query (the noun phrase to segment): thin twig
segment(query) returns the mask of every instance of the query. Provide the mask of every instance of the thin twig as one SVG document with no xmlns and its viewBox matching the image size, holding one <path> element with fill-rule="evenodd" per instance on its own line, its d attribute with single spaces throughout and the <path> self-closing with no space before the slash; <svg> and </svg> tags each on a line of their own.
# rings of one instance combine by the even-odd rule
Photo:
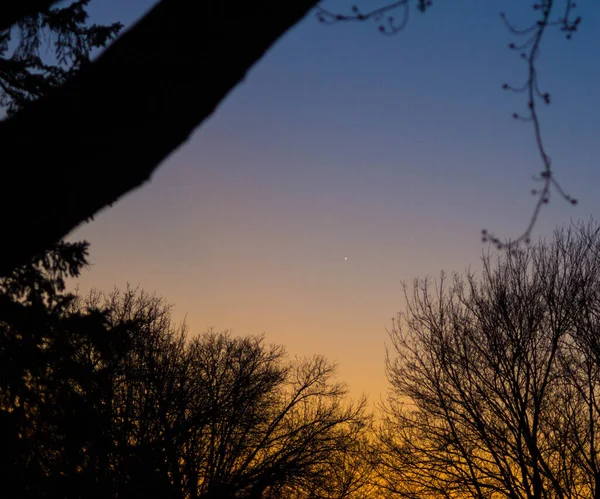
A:
<svg viewBox="0 0 600 499">
<path fill-rule="evenodd" d="M 541 18 L 533 25 L 524 29 L 516 28 L 502 13 L 502 18 L 510 32 L 518 36 L 524 36 L 529 35 L 525 42 L 519 45 L 511 43 L 509 49 L 520 51 L 527 47 L 529 52 L 522 52 L 521 57 L 526 60 L 528 69 L 528 78 L 524 85 L 519 88 L 505 83 L 502 88 L 516 92 L 527 92 L 528 99 L 527 103 L 528 113 L 524 115 L 514 113 L 512 118 L 533 123 L 536 146 L 543 165 L 543 170 L 539 176 L 533 179 L 543 183 L 542 188 L 531 190 L 537 199 L 527 227 L 520 236 L 505 243 L 497 237 L 485 230 L 482 231 L 482 240 L 496 245 L 499 249 L 517 246 L 521 243 L 530 243 L 531 235 L 539 217 L 542 207 L 550 201 L 551 190 L 553 186 L 559 196 L 573 205 L 577 204 L 577 200 L 566 193 L 555 178 L 550 157 L 547 152 L 544 144 L 538 112 L 537 103 L 542 100 L 546 105 L 550 105 L 550 93 L 540 91 L 538 80 L 538 73 L 536 65 L 542 39 L 548 27 L 560 26 L 562 31 L 566 32 L 566 36 L 569 40 L 580 22 L 580 17 L 571 22 L 569 16 L 575 5 L 572 0 L 566 0 L 564 16 L 555 21 L 551 21 L 552 10 L 555 5 L 555 0 L 543 0 L 533 7 L 541 11 Z"/>
</svg>

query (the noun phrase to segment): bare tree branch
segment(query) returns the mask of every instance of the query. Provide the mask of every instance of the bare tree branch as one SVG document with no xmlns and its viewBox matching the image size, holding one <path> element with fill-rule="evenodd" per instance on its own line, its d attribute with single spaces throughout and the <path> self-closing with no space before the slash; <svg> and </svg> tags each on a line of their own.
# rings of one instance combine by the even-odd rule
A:
<svg viewBox="0 0 600 499">
<path fill-rule="evenodd" d="M 571 19 L 572 11 L 575 7 L 575 2 L 571 0 L 565 0 L 565 9 L 562 15 L 553 21 L 553 11 L 557 11 L 556 0 L 543 0 L 533 6 L 540 11 L 540 18 L 532 25 L 525 28 L 518 28 L 508 20 L 506 15 L 502 13 L 502 18 L 510 32 L 517 37 L 526 38 L 520 44 L 510 43 L 510 49 L 520 52 L 520 57 L 527 62 L 527 81 L 521 86 L 516 87 L 508 84 L 503 84 L 503 89 L 519 93 L 524 91 L 527 96 L 527 110 L 525 114 L 513 113 L 513 119 L 532 123 L 534 131 L 535 142 L 543 167 L 542 173 L 533 179 L 542 183 L 541 189 L 532 189 L 532 194 L 538 198 L 527 226 L 522 234 L 506 243 L 486 230 L 481 231 L 483 242 L 490 241 L 499 248 L 508 247 L 530 242 L 532 233 L 539 216 L 542 207 L 550 201 L 551 189 L 554 188 L 561 198 L 574 205 L 577 204 L 577 200 L 566 193 L 556 179 L 553 172 L 551 159 L 546 150 L 543 139 L 537 105 L 541 102 L 550 105 L 550 93 L 540 91 L 537 64 L 542 40 L 548 27 L 559 27 L 566 34 L 566 38 L 570 39 L 579 26 L 581 18 Z"/>
<path fill-rule="evenodd" d="M 509 48 L 520 52 L 521 58 L 527 62 L 528 76 L 526 82 L 521 86 L 503 85 L 503 89 L 527 93 L 527 112 L 523 114 L 513 113 L 514 119 L 533 123 L 535 141 L 543 167 L 541 174 L 533 179 L 542 183 L 541 189 L 532 189 L 532 194 L 536 196 L 537 200 L 527 226 L 521 235 L 505 243 L 498 237 L 484 229 L 481 234 L 484 242 L 490 241 L 499 248 L 514 246 L 529 242 L 542 207 L 549 202 L 552 187 L 565 200 L 572 204 L 577 204 L 577 200 L 566 193 L 556 179 L 552 170 L 551 161 L 544 144 L 537 107 L 538 101 L 550 105 L 550 93 L 540 91 L 537 64 L 542 40 L 548 27 L 559 27 L 565 34 L 567 39 L 571 38 L 581 22 L 581 17 L 572 18 L 575 2 L 571 0 L 542 0 L 532 6 L 541 13 L 539 17 L 532 25 L 520 29 L 508 21 L 506 15 L 501 16 L 512 35 L 525 39 L 519 44 L 511 43 Z M 320 22 L 327 24 L 350 21 L 364 21 L 373 20 L 379 23 L 379 32 L 388 35 L 394 35 L 403 29 L 408 22 L 411 0 L 397 0 L 365 12 L 357 5 L 353 5 L 351 14 L 334 13 L 322 7 L 317 7 L 317 17 Z M 416 9 L 423 12 L 432 5 L 432 1 L 417 0 Z M 557 18 L 553 17 L 559 2 L 564 2 L 564 10 Z M 400 11 L 399 19 L 391 14 Z"/>
</svg>

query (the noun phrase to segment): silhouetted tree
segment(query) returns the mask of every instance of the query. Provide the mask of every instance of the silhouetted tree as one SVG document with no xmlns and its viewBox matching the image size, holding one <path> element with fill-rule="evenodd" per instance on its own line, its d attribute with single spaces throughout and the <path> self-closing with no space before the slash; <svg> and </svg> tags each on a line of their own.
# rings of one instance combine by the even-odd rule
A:
<svg viewBox="0 0 600 499">
<path fill-rule="evenodd" d="M 181 479 L 178 473 L 180 446 L 194 426 L 203 422 L 203 395 L 197 387 L 189 366 L 185 325 L 177 326 L 171 322 L 170 307 L 164 299 L 129 287 L 122 293 L 117 290 L 109 294 L 93 292 L 79 303 L 81 307 L 103 309 L 110 328 L 127 330 L 129 338 L 127 351 L 111 374 L 110 433 L 113 446 L 110 457 L 111 479 L 114 497 L 138 497 L 149 494 L 165 497 L 183 497 Z"/>
<path fill-rule="evenodd" d="M 50 90 L 63 84 L 84 66 L 90 63 L 91 51 L 105 46 L 115 37 L 123 26 L 118 23 L 106 26 L 86 25 L 87 16 L 86 8 L 90 0 L 78 0 L 64 7 L 49 8 L 37 13 L 33 13 L 21 19 L 14 28 L 8 28 L 0 32 L 0 105 L 11 115 L 26 104 L 47 94 Z M 41 52 L 51 48 L 50 56 L 42 57 Z"/>
<path fill-rule="evenodd" d="M 0 108 L 10 116 L 27 104 L 48 94 L 51 90 L 60 86 L 89 63 L 92 52 L 107 45 L 115 37 L 123 26 L 118 23 L 104 26 L 98 25 L 87 26 L 86 21 L 88 16 L 86 10 L 89 0 L 76 0 L 65 6 L 51 8 L 52 4 L 57 2 L 46 0 L 24 0 L 17 2 L 3 2 L 0 8 Z M 53 242 L 28 253 L 18 260 L 18 264 L 24 264 L 41 254 L 48 249 L 53 252 Z M 8 142 L 2 142 L 3 154 L 5 161 L 9 158 L 19 158 L 4 152 Z M 22 199 L 28 199 L 30 208 L 34 191 L 26 192 Z M 48 168 L 49 163 L 42 161 L 32 167 Z M 11 266 L 3 275 L 8 275 L 15 266 Z M 8 174 L 8 178 L 20 182 L 12 174 Z M 26 135 L 30 132 L 22 131 Z M 0 252 L 0 257 L 5 253 Z"/>
<path fill-rule="evenodd" d="M 368 423 L 364 400 L 354 405 L 345 402 L 346 389 L 333 381 L 334 366 L 321 357 L 289 360 L 281 346 L 266 346 L 260 337 L 239 337 L 208 332 L 189 341 L 185 327 L 171 323 L 170 308 L 163 299 L 132 289 L 107 295 L 95 293 L 79 303 L 87 309 L 103 309 L 109 327 L 117 329 L 127 326 L 130 335 L 127 352 L 111 372 L 111 434 L 110 482 L 117 497 L 138 497 L 144 494 L 158 494 L 164 497 L 236 498 L 241 497 L 286 497 L 303 490 L 328 491 L 312 497 L 348 497 L 365 484 L 364 471 L 350 461 L 353 455 L 355 460 Z"/>
<path fill-rule="evenodd" d="M 599 268 L 600 230 L 591 222 L 587 227 L 580 224 L 574 228 L 574 232 L 563 234 L 556 238 L 557 253 L 576 270 L 580 294 L 572 318 L 574 323 L 573 332 L 564 342 L 559 352 L 563 378 L 566 382 L 557 403 L 560 415 L 551 431 L 561 436 L 561 456 L 564 461 L 563 466 L 567 471 L 564 478 L 570 485 L 579 487 L 579 496 L 600 498 L 600 463 L 599 459 L 600 441 L 600 290 Z"/>
<path fill-rule="evenodd" d="M 449 286 L 443 277 L 432 292 L 430 280 L 416 281 L 405 313 L 400 315 L 391 334 L 393 348 L 386 361 L 392 391 L 385 408 L 386 417 L 380 432 L 380 480 L 384 488 L 394 495 L 405 497 L 439 496 L 488 498 L 492 496 L 534 499 L 545 497 L 592 497 L 598 493 L 598 427 L 599 365 L 587 338 L 597 335 L 597 290 L 600 283 L 600 264 L 596 256 L 600 236 L 597 228 L 581 226 L 557 232 L 553 241 L 523 250 L 511 250 L 494 264 L 491 256 L 484 257 L 484 270 L 480 281 L 471 273 L 465 279 L 457 275 Z"/>
<path fill-rule="evenodd" d="M 0 124 L 0 143 L 4 158 L 19 158 L 20 168 L 2 169 L 0 182 L 13 186 L 0 200 L 0 211 L 13 214 L 3 217 L 2 230 L 12 243 L 3 247 L 0 253 L 0 274 L 25 261 L 68 234 L 72 229 L 147 180 L 159 163 L 186 140 L 197 125 L 210 115 L 225 96 L 245 75 L 248 70 L 282 34 L 302 18 L 318 0 L 295 0 L 287 3 L 276 0 L 182 2 L 178 0 L 162 0 L 96 60 L 45 99 L 40 100 Z M 10 196 L 13 201 L 28 199 L 28 210 L 7 210 Z"/>
<path fill-rule="evenodd" d="M 210 333 L 201 337 L 192 344 L 194 368 L 198 370 L 195 379 L 201 381 L 208 396 L 209 418 L 196 447 L 205 450 L 195 468 L 201 470 L 197 496 L 216 498 L 286 496 L 285 490 L 326 489 L 325 482 L 336 478 L 332 474 L 342 455 L 349 450 L 365 428 L 364 400 L 355 405 L 347 405 L 344 401 L 346 391 L 342 384 L 332 382 L 335 366 L 320 356 L 286 362 L 281 347 L 265 347 L 260 338 L 247 338 L 239 339 Z"/>
<path fill-rule="evenodd" d="M 84 298 L 64 292 L 66 276 L 77 276 L 85 262 L 85 244 L 62 244 L 0 282 L 0 430 L 3 443 L 0 465 L 4 485 L 18 497 L 139 497 L 143 494 L 164 497 L 304 497 L 349 498 L 365 485 L 366 470 L 357 465 L 368 424 L 364 399 L 356 404 L 345 403 L 345 386 L 333 381 L 335 366 L 321 357 L 289 360 L 282 347 L 265 345 L 262 339 L 209 332 L 189 341 L 185 327 L 172 324 L 170 310 L 164 299 L 133 289 L 105 294 L 95 292 Z"/>
<path fill-rule="evenodd" d="M 163 0 L 82 73 L 42 101 L 0 124 L 0 144 L 5 157 L 19 158 L 20 169 L 4 168 L 0 174 L 0 183 L 13 186 L 0 199 L 0 212 L 12 214 L 3 221 L 3 232 L 13 243 L 4 246 L 0 255 L 0 274 L 5 273 L 63 237 L 75 227 L 149 179 L 156 167 L 174 150 L 186 141 L 194 129 L 210 115 L 221 101 L 280 36 L 297 23 L 312 8 L 317 6 L 318 0 L 280 0 L 182 2 L 178 0 Z M 508 25 L 516 36 L 525 32 L 533 37 L 514 44 L 515 49 L 524 50 L 528 66 L 526 119 L 535 125 L 535 136 L 543 166 L 542 185 L 531 223 L 520 239 L 527 239 L 540 208 L 547 202 L 552 185 L 569 201 L 574 202 L 557 184 L 541 136 L 537 114 L 537 102 L 550 103 L 549 94 L 540 92 L 536 63 L 542 38 L 547 26 L 558 26 L 570 37 L 579 25 L 579 17 L 572 19 L 573 0 L 544 0 L 535 4 L 540 17 L 530 28 L 521 32 Z M 332 14 L 321 7 L 318 12 L 323 21 L 363 20 L 389 18 L 390 22 L 381 26 L 383 33 L 396 32 L 399 27 L 388 13 L 398 9 L 409 9 L 409 0 L 398 0 L 368 11 L 353 7 L 351 15 Z M 20 14 L 31 12 L 33 5 L 44 9 L 49 2 L 27 0 Z M 0 26 L 14 19 L 21 9 L 12 9 Z M 29 210 L 12 210 L 23 199 L 28 199 Z M 433 2 L 418 0 L 414 3 L 422 11 Z M 486 232 L 485 237 L 501 245 L 498 238 Z M 69 147 L 64 147 L 64 137 L 69 137 Z"/>
<path fill-rule="evenodd" d="M 17 497 L 104 497 L 106 490 L 105 477 L 108 471 L 106 459 L 110 418 L 106 408 L 111 396 L 108 376 L 125 344 L 117 330 L 109 331 L 103 314 L 97 308 L 79 312 L 74 310 L 75 296 L 65 291 L 65 278 L 77 276 L 85 264 L 86 244 L 60 243 L 29 264 L 20 267 L 0 281 L 0 441 L 0 471 L 5 494 Z"/>
</svg>

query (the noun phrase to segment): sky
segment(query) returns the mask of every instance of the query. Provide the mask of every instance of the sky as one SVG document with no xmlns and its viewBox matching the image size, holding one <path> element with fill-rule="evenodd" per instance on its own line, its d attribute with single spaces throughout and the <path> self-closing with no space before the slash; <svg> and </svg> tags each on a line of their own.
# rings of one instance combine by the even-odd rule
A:
<svg viewBox="0 0 600 499">
<path fill-rule="evenodd" d="M 500 9 L 521 26 L 535 14 L 529 1 L 437 1 L 424 15 L 414 11 L 405 30 L 392 37 L 379 34 L 375 23 L 319 25 L 313 13 L 284 35 L 184 146 L 163 163 L 147 185 L 131 193 L 70 235 L 71 240 L 89 240 L 91 268 L 79 280 L 80 290 L 124 288 L 128 283 L 163 296 L 173 304 L 176 320 L 185 318 L 193 335 L 211 327 L 241 335 L 264 334 L 267 342 L 285 345 L 291 356 L 322 354 L 339 364 L 339 379 L 347 382 L 353 396 L 365 393 L 376 403 L 387 391 L 384 369 L 385 347 L 393 318 L 404 306 L 402 283 L 421 277 L 479 269 L 482 252 L 488 250 L 479 237 L 483 227 L 502 237 L 517 237 L 526 225 L 534 205 L 532 176 L 542 170 L 530 124 L 513 121 L 511 114 L 525 109 L 525 96 L 502 91 L 502 83 L 521 84 L 525 77 L 525 65 L 507 45 L 514 40 L 501 21 Z M 596 64 L 600 47 L 600 3 L 581 2 L 582 25 L 572 41 L 555 31 L 541 48 L 540 85 L 552 95 L 552 105 L 541 112 L 543 136 L 559 182 L 580 202 L 575 208 L 554 196 L 535 227 L 534 238 L 550 236 L 555 226 L 600 214 L 599 188 L 600 126 L 600 65 Z M 93 0 L 90 7 L 91 22 L 134 22 L 154 3 L 147 0 Z M 330 0 L 322 4 L 332 10 L 349 12 L 351 2 Z M 364 7 L 380 5 L 374 0 L 364 0 Z"/>
</svg>

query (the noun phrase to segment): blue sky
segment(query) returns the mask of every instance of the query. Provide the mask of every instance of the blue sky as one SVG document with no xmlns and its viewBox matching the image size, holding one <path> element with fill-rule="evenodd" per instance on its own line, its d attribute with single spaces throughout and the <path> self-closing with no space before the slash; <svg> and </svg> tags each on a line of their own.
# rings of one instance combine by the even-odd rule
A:
<svg viewBox="0 0 600 499">
<path fill-rule="evenodd" d="M 180 150 L 161 166 L 150 184 L 129 195 L 71 236 L 90 240 L 93 266 L 80 282 L 81 289 L 123 287 L 128 282 L 159 293 L 174 303 L 177 318 L 186 317 L 194 333 L 210 326 L 243 334 L 266 334 L 268 341 L 285 344 L 292 355 L 324 354 L 340 363 L 340 375 L 357 395 L 364 391 L 376 399 L 386 389 L 383 370 L 384 346 L 393 316 L 403 307 L 402 280 L 479 267 L 481 228 L 488 228 L 503 237 L 517 236 L 524 228 L 533 207 L 531 176 L 542 170 L 531 127 L 510 117 L 526 105 L 524 96 L 503 92 L 502 83 L 521 83 L 526 74 L 523 62 L 506 47 L 513 40 L 499 17 L 501 9 L 523 26 L 534 14 L 529 2 L 438 1 L 424 16 L 413 10 L 407 29 L 393 37 L 381 36 L 373 23 L 323 26 L 311 15 L 286 34 Z M 571 42 L 557 32 L 550 35 L 540 54 L 540 85 L 552 94 L 552 105 L 541 112 L 544 140 L 562 186 L 581 201 L 575 208 L 554 197 L 536 226 L 535 237 L 549 236 L 554 226 L 600 213 L 597 159 L 600 151 L 598 106 L 600 27 L 600 4 L 580 1 L 582 26 Z M 153 4 L 146 1 L 95 0 L 91 5 L 92 22 L 121 21 L 128 25 Z M 339 0 L 323 4 L 332 10 L 349 10 L 351 3 Z"/>
</svg>

